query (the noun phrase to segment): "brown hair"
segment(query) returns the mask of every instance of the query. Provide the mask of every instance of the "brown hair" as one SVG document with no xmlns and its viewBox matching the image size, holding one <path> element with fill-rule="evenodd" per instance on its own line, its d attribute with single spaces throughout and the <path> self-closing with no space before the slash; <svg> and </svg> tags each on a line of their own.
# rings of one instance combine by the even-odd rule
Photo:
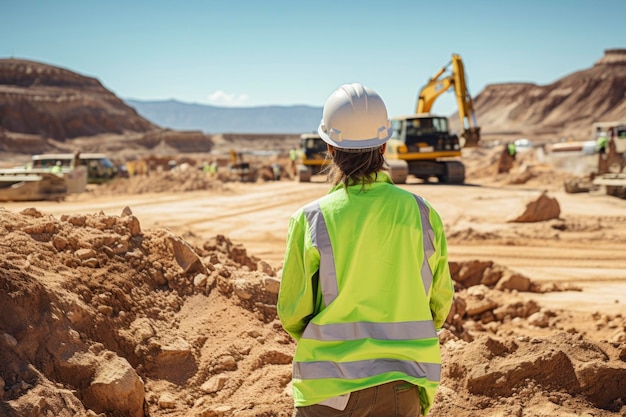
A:
<svg viewBox="0 0 626 417">
<path fill-rule="evenodd" d="M 334 163 L 329 167 L 328 174 L 329 181 L 334 185 L 342 183 L 345 188 L 350 185 L 361 184 L 361 190 L 364 190 L 365 185 L 370 184 L 376 180 L 378 171 L 386 171 L 385 159 L 380 146 L 369 150 L 362 151 L 344 150 L 334 147 L 331 156 Z"/>
</svg>

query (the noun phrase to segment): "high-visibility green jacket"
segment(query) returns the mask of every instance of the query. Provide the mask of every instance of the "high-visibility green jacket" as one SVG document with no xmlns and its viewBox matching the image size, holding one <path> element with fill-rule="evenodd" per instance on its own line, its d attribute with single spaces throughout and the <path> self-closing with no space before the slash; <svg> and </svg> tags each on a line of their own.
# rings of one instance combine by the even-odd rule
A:
<svg viewBox="0 0 626 417">
<path fill-rule="evenodd" d="M 516 154 L 516 145 L 512 143 L 509 143 L 507 146 L 507 150 L 509 155 L 511 156 L 515 156 Z"/>
<path fill-rule="evenodd" d="M 341 185 L 334 187 L 329 194 L 301 208 L 291 217 L 278 302 L 278 313 L 284 329 L 298 341 L 293 364 L 293 395 L 296 406 L 312 405 L 343 394 L 397 380 L 405 380 L 418 386 L 424 415 L 431 407 L 440 378 L 441 360 L 437 330 L 442 327 L 451 307 L 454 290 L 448 266 L 446 240 L 441 219 L 437 212 L 423 199 L 394 185 L 386 173 L 378 171 L 376 181 L 362 190 L 360 184 L 346 188 Z"/>
</svg>

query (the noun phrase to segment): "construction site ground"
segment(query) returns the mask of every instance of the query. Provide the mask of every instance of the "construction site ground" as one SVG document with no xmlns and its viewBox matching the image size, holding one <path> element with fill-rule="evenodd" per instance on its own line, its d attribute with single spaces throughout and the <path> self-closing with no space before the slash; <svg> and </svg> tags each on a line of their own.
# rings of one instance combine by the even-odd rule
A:
<svg viewBox="0 0 626 417">
<path fill-rule="evenodd" d="M 0 306 L 0 313 L 15 315 L 14 323 L 29 323 L 29 315 L 45 321 L 42 301 L 44 292 L 56 308 L 49 314 L 57 326 L 42 333 L 0 320 L 5 332 L 0 347 L 0 375 L 11 375 L 3 380 L 5 413 L 9 416 L 69 415 L 232 416 L 291 416 L 290 376 L 295 343 L 283 332 L 272 308 L 281 267 L 289 216 L 300 206 L 328 192 L 323 176 L 304 184 L 288 179 L 247 183 L 210 180 L 204 187 L 163 187 L 165 178 L 152 176 L 162 184 L 133 193 L 133 185 L 146 179 L 125 179 L 123 185 L 98 186 L 60 202 L 12 202 L 0 204 L 4 288 L 20 307 Z M 509 174 L 496 174 L 497 150 L 476 150 L 467 159 L 467 184 L 441 185 L 413 181 L 401 186 L 427 199 L 441 214 L 448 238 L 449 257 L 457 284 L 457 299 L 446 329 L 442 332 L 443 376 L 431 416 L 626 416 L 626 201 L 599 192 L 566 194 L 562 182 L 572 174 L 522 154 Z M 93 382 L 130 364 L 140 388 L 127 388 L 119 405 L 112 394 L 96 390 Z M 513 222 L 542 194 L 556 200 L 560 209 L 559 217 L 537 222 Z M 83 362 L 58 345 L 73 346 L 73 352 L 84 352 Z M 106 240 L 128 245 L 120 252 Z M 500 281 L 489 278 L 497 270 Z M 132 291 L 137 285 L 143 298 Z"/>
</svg>

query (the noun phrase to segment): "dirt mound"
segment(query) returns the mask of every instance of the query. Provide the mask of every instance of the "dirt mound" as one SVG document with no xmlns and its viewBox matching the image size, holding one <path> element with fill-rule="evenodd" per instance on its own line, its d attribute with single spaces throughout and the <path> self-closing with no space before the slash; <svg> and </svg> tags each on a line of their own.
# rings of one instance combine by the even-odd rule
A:
<svg viewBox="0 0 626 417">
<path fill-rule="evenodd" d="M 100 214 L 50 216 L 32 208 L 16 213 L 0 210 L 0 373 L 0 414 L 10 416 L 149 416 L 291 416 L 292 403 L 290 393 L 291 365 L 295 344 L 282 329 L 275 314 L 280 272 L 220 234 L 196 246 L 162 228 L 144 230 L 128 207 L 118 217 Z M 431 415 L 522 415 L 544 415 L 586 413 L 601 417 L 624 411 L 625 392 L 621 383 L 626 377 L 626 317 L 595 314 L 588 318 L 544 308 L 531 298 L 536 293 L 578 290 L 567 286 L 541 285 L 492 262 L 450 262 L 456 288 L 454 307 L 441 334 L 444 357 L 442 386 Z"/>
<path fill-rule="evenodd" d="M 280 415 L 272 410 L 289 410 L 292 400 L 284 391 L 290 379 L 292 345 L 275 321 L 278 284 L 275 273 L 267 264 L 247 255 L 245 249 L 219 235 L 199 248 L 191 248 L 185 241 L 165 230 L 142 231 L 136 218 L 127 211 L 122 217 L 99 215 L 62 216 L 59 220 L 30 208 L 19 215 L 0 210 L 2 243 L 0 310 L 0 381 L 3 388 L 4 414 L 9 416 L 40 415 L 95 415 L 90 410 L 112 416 L 125 415 L 142 416 L 144 408 L 170 415 L 176 410 L 182 415 L 218 415 L 219 410 L 245 416 Z"/>
<path fill-rule="evenodd" d="M 136 175 L 125 178 L 117 178 L 112 181 L 93 188 L 86 195 L 77 197 L 83 199 L 90 198 L 90 194 L 96 194 L 100 196 L 109 195 L 154 193 L 173 192 L 186 192 L 202 190 L 211 190 L 228 191 L 230 187 L 229 183 L 240 182 L 240 176 L 229 172 L 226 167 L 214 175 L 206 173 L 199 167 L 185 163 L 171 170 L 159 170 L 151 171 L 146 175 Z M 271 165 L 266 163 L 253 164 L 252 169 L 255 173 L 251 177 L 251 182 L 274 181 L 274 176 Z M 286 162 L 281 165 L 281 179 L 289 179 Z"/>
<path fill-rule="evenodd" d="M 622 416 L 626 412 L 623 382 L 626 377 L 623 344 L 606 342 L 592 343 L 582 335 L 562 331 L 542 337 L 537 337 L 483 334 L 470 343 L 460 340 L 450 340 L 443 345 L 444 359 L 450 366 L 444 367 L 444 386 L 438 393 L 437 401 L 432 411 L 433 415 L 476 416 L 542 416 L 565 415 Z"/>
<path fill-rule="evenodd" d="M 212 178 L 201 170 L 193 167 L 184 166 L 181 168 L 168 171 L 161 171 L 153 172 L 147 175 L 137 175 L 126 178 L 118 178 L 108 183 L 99 186 L 92 191 L 100 195 L 137 194 L 167 192 L 181 192 L 216 189 L 225 190 L 228 188 L 225 184 L 226 179 Z"/>
<path fill-rule="evenodd" d="M 530 187 L 539 187 L 546 190 L 563 189 L 562 184 L 568 180 L 578 177 L 575 173 L 557 167 L 553 164 L 546 161 L 545 152 L 542 147 L 537 147 L 527 151 L 519 151 L 507 172 L 499 172 L 500 161 L 505 145 L 498 145 L 488 148 L 463 148 L 463 160 L 466 170 L 466 182 L 488 185 L 504 186 L 511 185 Z"/>
</svg>

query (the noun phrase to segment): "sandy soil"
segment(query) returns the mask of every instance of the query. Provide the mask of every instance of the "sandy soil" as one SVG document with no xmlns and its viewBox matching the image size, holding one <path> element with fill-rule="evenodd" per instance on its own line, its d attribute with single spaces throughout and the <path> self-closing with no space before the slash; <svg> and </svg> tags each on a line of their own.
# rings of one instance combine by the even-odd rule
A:
<svg viewBox="0 0 626 417">
<path fill-rule="evenodd" d="M 320 180 L 306 185 L 289 180 L 251 183 L 218 182 L 201 190 L 127 193 L 100 186 L 61 202 L 2 203 L 3 268 L 4 290 L 10 292 L 14 310 L 0 307 L 3 314 L 19 315 L 17 300 L 31 304 L 20 292 L 20 279 L 28 278 L 26 294 L 42 286 L 40 299 L 52 298 L 56 309 L 47 316 L 41 304 L 33 304 L 42 322 L 56 320 L 53 332 L 35 332 L 27 319 L 0 321 L 4 338 L 0 346 L 11 350 L 0 358 L 20 366 L 0 365 L 6 415 L 40 416 L 52 410 L 56 415 L 247 416 L 290 415 L 290 363 L 295 345 L 279 326 L 273 306 L 283 255 L 288 218 L 299 206 L 327 192 L 329 186 Z M 626 201 L 600 193 L 566 194 L 561 183 L 568 175 L 530 157 L 509 174 L 496 175 L 493 168 L 496 152 L 476 151 L 468 162 L 468 182 L 463 186 L 411 183 L 401 186 L 426 198 L 442 215 L 449 241 L 450 260 L 457 287 L 455 307 L 441 336 L 444 358 L 444 376 L 432 416 L 546 416 L 553 415 L 626 416 Z M 102 355 L 110 362 L 120 361 L 127 374 L 123 404 L 114 402 L 112 392 L 93 388 L 103 379 Z M 543 193 L 559 202 L 560 216 L 546 221 L 522 223 L 512 221 Z"/>
</svg>

